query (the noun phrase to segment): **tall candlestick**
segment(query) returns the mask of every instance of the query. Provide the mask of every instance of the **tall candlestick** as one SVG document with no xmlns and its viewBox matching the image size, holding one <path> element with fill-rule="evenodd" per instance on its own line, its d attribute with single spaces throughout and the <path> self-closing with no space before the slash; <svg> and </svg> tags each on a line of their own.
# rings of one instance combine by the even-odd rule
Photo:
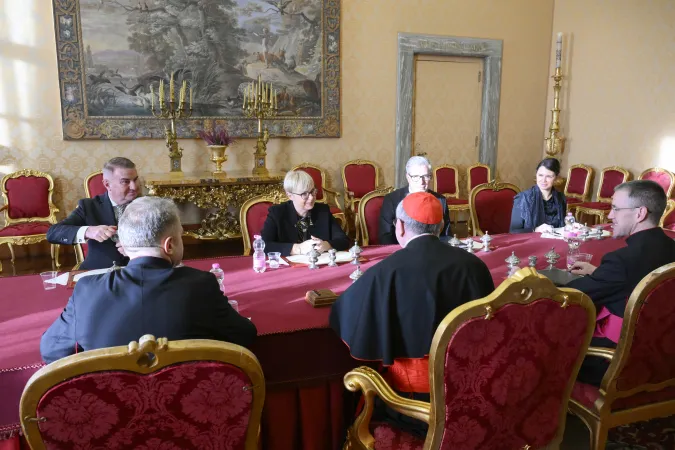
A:
<svg viewBox="0 0 675 450">
<path fill-rule="evenodd" d="M 174 101 L 175 90 L 174 89 L 174 80 L 173 73 L 170 78 L 170 97 L 169 101 L 172 102 Z"/>
<path fill-rule="evenodd" d="M 562 44 L 562 38 L 563 34 L 564 33 L 560 32 L 557 34 L 556 51 L 556 69 L 560 68 L 561 66 Z"/>
</svg>

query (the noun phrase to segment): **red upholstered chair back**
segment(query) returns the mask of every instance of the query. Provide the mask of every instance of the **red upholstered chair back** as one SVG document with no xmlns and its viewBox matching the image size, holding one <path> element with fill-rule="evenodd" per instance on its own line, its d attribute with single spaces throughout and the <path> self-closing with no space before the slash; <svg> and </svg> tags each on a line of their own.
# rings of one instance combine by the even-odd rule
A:
<svg viewBox="0 0 675 450">
<path fill-rule="evenodd" d="M 256 196 L 246 201 L 242 206 L 240 212 L 240 223 L 242 234 L 244 249 L 243 255 L 246 256 L 250 255 L 251 245 L 254 239 L 253 236 L 261 232 L 268 213 L 269 208 L 274 204 L 280 203 L 283 199 L 280 194 L 276 196 Z"/>
<path fill-rule="evenodd" d="M 638 180 L 649 180 L 654 181 L 661 185 L 664 190 L 668 199 L 671 197 L 675 186 L 675 175 L 671 172 L 665 169 L 659 168 L 652 168 L 646 170 L 640 174 Z"/>
<path fill-rule="evenodd" d="M 91 174 L 85 178 L 84 183 L 85 193 L 87 198 L 92 198 L 96 196 L 104 193 L 107 191 L 103 183 L 103 175 L 102 171 L 98 171 Z"/>
<path fill-rule="evenodd" d="M 33 221 L 30 219 L 40 219 L 45 222 L 56 223 L 55 213 L 59 210 L 52 204 L 52 196 L 54 184 L 52 177 L 48 174 L 27 169 L 5 175 L 0 183 L 6 208 L 6 224 Z"/>
<path fill-rule="evenodd" d="M 447 197 L 458 198 L 459 194 L 459 180 L 457 167 L 450 165 L 441 165 L 434 169 L 434 184 L 433 190 L 440 194 L 447 196 Z"/>
<path fill-rule="evenodd" d="M 22 427 L 31 448 L 107 448 L 159 449 L 197 449 L 214 448 L 252 450 L 257 448 L 257 437 L 265 391 L 264 379 L 259 363 L 252 353 L 240 346 L 211 340 L 195 340 L 168 342 L 146 334 L 139 343 L 133 342 L 126 346 L 95 350 L 76 354 L 44 367 L 31 377 L 23 393 L 20 406 Z"/>
<path fill-rule="evenodd" d="M 631 175 L 627 170 L 619 167 L 614 166 L 603 169 L 597 195 L 597 200 L 600 202 L 610 202 L 614 192 L 614 188 L 620 184 L 630 180 Z"/>
<path fill-rule="evenodd" d="M 564 192 L 565 196 L 568 197 L 577 198 L 583 201 L 590 201 L 590 193 L 593 177 L 593 169 L 585 165 L 581 164 L 572 166 L 569 168 L 567 180 Z"/>
<path fill-rule="evenodd" d="M 551 282 L 531 268 L 520 270 L 504 282 L 488 297 L 470 302 L 455 309 L 440 324 L 432 340 L 430 358 L 431 417 L 436 419 L 431 421 L 425 448 L 452 449 L 456 448 L 487 449 L 557 448 L 561 441 L 565 424 L 568 400 L 580 366 L 591 338 L 595 322 L 595 311 L 591 300 L 583 293 L 569 289 L 557 289 Z"/>
<path fill-rule="evenodd" d="M 300 170 L 304 171 L 309 174 L 312 178 L 314 182 L 315 187 L 317 190 L 316 201 L 323 202 L 324 198 L 323 188 L 325 181 L 325 176 L 322 170 L 316 166 L 306 165 L 304 164 L 293 168 L 292 170 Z"/>
<path fill-rule="evenodd" d="M 487 165 L 478 163 L 471 166 L 467 167 L 467 192 L 469 193 L 477 186 L 481 184 L 487 183 L 491 181 L 491 168 Z"/>
<path fill-rule="evenodd" d="M 346 191 L 353 192 L 354 198 L 359 199 L 368 193 L 376 189 L 379 183 L 379 179 L 377 167 L 373 162 L 364 160 L 355 160 L 347 162 L 344 166 L 342 171 L 344 186 Z"/>
<path fill-rule="evenodd" d="M 491 234 L 507 233 L 510 228 L 511 213 L 513 206 L 513 200 L 516 194 L 520 192 L 519 188 L 513 184 L 505 183 L 501 183 L 495 182 L 479 185 L 470 193 L 470 203 L 471 215 L 475 234 L 482 235 L 487 231 Z"/>
<path fill-rule="evenodd" d="M 661 219 L 659 226 L 665 229 L 675 231 L 675 200 L 668 200 L 667 206 Z"/>
<path fill-rule="evenodd" d="M 358 222 L 360 229 L 360 234 L 363 246 L 379 244 L 379 219 L 384 197 L 387 194 L 393 191 L 392 187 L 384 189 L 377 190 L 367 193 L 361 200 L 359 204 L 359 217 Z"/>
<path fill-rule="evenodd" d="M 675 287 L 675 262 L 649 273 L 636 287 L 627 302 L 620 338 L 615 354 L 602 382 L 602 388 L 606 391 L 605 402 L 613 411 L 640 406 L 663 401 L 675 401 L 675 325 L 675 302 L 672 297 Z M 627 391 L 633 391 L 633 395 L 626 396 Z"/>
</svg>

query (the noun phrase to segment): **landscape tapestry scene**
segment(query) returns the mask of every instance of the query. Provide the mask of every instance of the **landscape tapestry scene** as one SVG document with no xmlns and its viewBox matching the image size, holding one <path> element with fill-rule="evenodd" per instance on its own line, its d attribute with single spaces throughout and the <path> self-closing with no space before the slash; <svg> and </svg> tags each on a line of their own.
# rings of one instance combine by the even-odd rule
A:
<svg viewBox="0 0 675 450">
<path fill-rule="evenodd" d="M 231 120 L 244 119 L 242 105 L 246 86 L 260 76 L 263 82 L 272 84 L 277 90 L 278 119 L 323 119 L 326 103 L 322 86 L 326 77 L 325 53 L 333 53 L 337 59 L 339 49 L 339 1 L 320 0 L 78 0 L 79 25 L 81 30 L 81 78 L 85 92 L 81 97 L 85 121 L 95 120 L 83 126 L 91 133 L 99 119 L 152 118 L 152 85 L 156 106 L 159 83 L 163 80 L 167 88 L 172 76 L 178 88 L 184 79 L 193 90 L 193 119 L 216 118 Z M 78 88 L 62 80 L 64 103 L 71 106 L 79 100 Z M 297 127 L 287 135 L 320 135 L 315 125 Z M 325 3 L 338 15 L 325 37 Z M 61 14 L 57 40 L 63 40 L 69 17 Z M 332 84 L 335 89 L 332 109 L 339 111 L 339 91 L 335 79 Z M 339 79 L 339 60 L 332 64 L 331 77 Z M 118 136 L 103 137 L 144 137 L 148 135 L 127 136 L 118 130 Z M 68 115 L 64 107 L 64 123 Z M 146 119 L 146 126 L 154 128 Z"/>
</svg>

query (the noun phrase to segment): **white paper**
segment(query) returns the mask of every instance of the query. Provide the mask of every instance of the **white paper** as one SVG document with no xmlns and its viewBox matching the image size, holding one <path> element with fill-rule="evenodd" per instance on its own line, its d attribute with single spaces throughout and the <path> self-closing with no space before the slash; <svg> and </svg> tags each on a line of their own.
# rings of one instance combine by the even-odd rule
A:
<svg viewBox="0 0 675 450">
<path fill-rule="evenodd" d="M 45 283 L 56 284 L 66 286 L 68 280 L 69 272 L 66 272 L 54 278 L 46 280 L 44 280 Z"/>
<path fill-rule="evenodd" d="M 310 265 L 309 257 L 306 255 L 295 255 L 286 257 L 290 262 Z M 348 262 L 352 260 L 350 253 L 346 251 L 336 252 L 336 263 L 344 262 Z M 319 256 L 318 260 L 316 264 L 319 265 L 327 265 L 330 261 L 329 254 L 326 252 Z"/>
<path fill-rule="evenodd" d="M 107 273 L 109 270 L 109 268 L 105 268 L 101 269 L 97 269 L 85 272 L 80 273 L 76 275 L 73 277 L 73 281 L 76 282 L 80 279 L 84 277 L 89 276 Z"/>
</svg>

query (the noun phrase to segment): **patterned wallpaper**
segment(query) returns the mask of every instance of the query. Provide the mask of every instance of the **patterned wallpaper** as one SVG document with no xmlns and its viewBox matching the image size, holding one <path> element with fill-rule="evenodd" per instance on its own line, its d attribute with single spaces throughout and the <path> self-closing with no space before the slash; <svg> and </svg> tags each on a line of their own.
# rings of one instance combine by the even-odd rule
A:
<svg viewBox="0 0 675 450">
<path fill-rule="evenodd" d="M 632 172 L 634 180 L 644 169 L 659 166 L 675 172 L 675 110 L 673 103 L 675 92 L 675 3 L 671 0 L 654 0 L 647 2 L 628 0 L 613 0 L 609 8 L 606 0 L 556 0 L 553 27 L 553 35 L 560 31 L 565 34 L 563 42 L 563 87 L 561 91 L 561 129 L 567 140 L 563 163 L 565 173 L 570 165 L 583 163 L 596 168 L 594 196 L 599 182 L 599 172 L 602 168 L 614 165 L 622 166 Z M 552 91 L 549 86 L 547 109 L 552 107 Z M 548 111 L 545 128 L 547 134 L 550 118 Z"/>
<path fill-rule="evenodd" d="M 268 147 L 268 168 L 286 169 L 305 160 L 327 168 L 331 184 L 341 190 L 340 167 L 348 160 L 362 158 L 375 160 L 381 167 L 385 184 L 392 185 L 394 178 L 397 32 L 481 37 L 504 40 L 498 160 L 499 177 L 525 187 L 529 184 L 534 165 L 539 157 L 543 133 L 552 20 L 553 0 L 511 0 L 507 2 L 482 0 L 342 0 L 343 137 L 338 139 L 272 139 Z M 61 208 L 60 218 L 69 212 L 83 195 L 82 180 L 90 173 L 99 169 L 104 161 L 113 156 L 127 156 L 136 162 L 141 173 L 168 171 L 168 159 L 163 141 L 62 141 L 60 125 L 60 109 L 51 0 L 46 0 L 4 1 L 0 14 L 0 176 L 21 168 L 34 168 L 52 173 L 56 183 L 55 203 Z M 210 164 L 204 144 L 196 139 L 179 142 L 184 149 L 183 167 L 185 171 L 210 169 Z M 231 148 L 224 170 L 252 167 L 253 140 L 245 140 Z M 452 133 L 449 127 L 441 133 Z"/>
</svg>

